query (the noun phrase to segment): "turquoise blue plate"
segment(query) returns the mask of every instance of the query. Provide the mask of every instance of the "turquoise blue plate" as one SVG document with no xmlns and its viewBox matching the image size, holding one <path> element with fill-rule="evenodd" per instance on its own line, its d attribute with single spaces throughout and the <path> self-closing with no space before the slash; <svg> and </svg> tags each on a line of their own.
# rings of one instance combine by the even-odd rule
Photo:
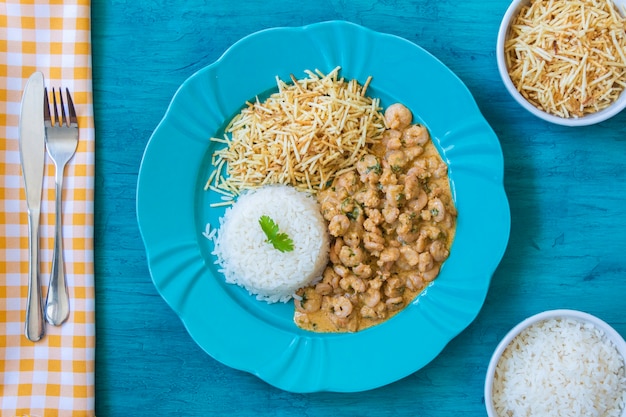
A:
<svg viewBox="0 0 626 417">
<path fill-rule="evenodd" d="M 137 194 L 137 216 L 154 285 L 183 322 L 194 341 L 216 360 L 236 369 L 250 372 L 272 385 L 291 392 L 323 391 L 352 392 L 376 388 L 400 379 L 424 367 L 475 319 L 483 304 L 493 274 L 505 251 L 510 231 L 510 213 L 503 185 L 503 158 L 498 139 L 481 114 L 469 90 L 447 67 L 419 46 L 395 36 L 379 33 L 344 21 L 330 21 L 302 27 L 268 29 L 243 38 L 214 63 L 192 75 L 177 91 L 166 113 L 148 142 L 140 169 Z M 210 171 L 210 158 L 217 145 L 208 139 L 223 132 L 224 126 L 241 108 L 244 102 L 274 89 L 276 75 L 288 81 L 290 73 L 301 79 L 306 69 L 328 72 L 341 65 L 341 75 L 364 82 L 371 74 L 370 95 L 380 97 L 383 107 L 397 101 L 409 106 L 418 121 L 427 126 L 444 160 L 449 164 L 450 181 L 459 215 L 455 242 L 439 277 L 403 311 L 384 324 L 353 334 L 316 334 L 299 329 L 293 322 L 293 304 L 267 304 L 256 300 L 241 288 L 225 283 L 214 262 L 211 242 L 203 236 L 206 224 L 217 227 L 224 210 L 208 207 L 221 199 L 217 193 L 202 191 Z"/>
</svg>

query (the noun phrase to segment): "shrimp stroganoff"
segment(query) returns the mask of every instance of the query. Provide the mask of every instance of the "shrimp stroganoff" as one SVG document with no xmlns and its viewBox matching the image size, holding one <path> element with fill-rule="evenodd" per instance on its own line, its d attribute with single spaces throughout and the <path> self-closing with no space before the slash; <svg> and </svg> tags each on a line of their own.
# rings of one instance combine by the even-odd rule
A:
<svg viewBox="0 0 626 417">
<path fill-rule="evenodd" d="M 412 113 L 403 105 L 398 103 L 387 108 L 384 116 L 388 129 L 384 132 L 382 140 L 356 163 L 356 169 L 342 174 L 334 179 L 330 187 L 318 193 L 318 198 L 324 218 L 329 222 L 329 231 L 332 238 L 330 260 L 320 282 L 298 290 L 294 320 L 299 327 L 316 332 L 353 332 L 370 327 L 390 318 L 410 303 L 439 273 L 442 263 L 448 258 L 456 226 L 456 212 L 449 185 L 447 167 L 439 155 L 426 128 L 419 124 L 412 124 Z"/>
</svg>

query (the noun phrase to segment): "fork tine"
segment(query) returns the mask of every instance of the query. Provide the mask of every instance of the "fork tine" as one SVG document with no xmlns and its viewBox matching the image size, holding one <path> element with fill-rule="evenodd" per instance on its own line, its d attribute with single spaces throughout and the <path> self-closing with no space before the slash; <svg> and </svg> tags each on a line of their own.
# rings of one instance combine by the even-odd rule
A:
<svg viewBox="0 0 626 417">
<path fill-rule="evenodd" d="M 65 108 L 62 89 L 59 86 L 60 109 L 61 107 L 61 119 L 59 122 L 59 126 L 61 126 L 65 124 L 69 127 L 69 121 L 66 116 Z"/>
<path fill-rule="evenodd" d="M 47 88 L 44 88 L 44 122 L 46 126 L 51 126 L 51 120 L 49 102 L 48 93 Z"/>
<path fill-rule="evenodd" d="M 54 117 L 55 121 L 54 124 L 57 125 L 61 125 L 61 121 L 60 123 L 58 112 L 56 95 L 54 87 L 52 89 L 53 103 Z"/>
<path fill-rule="evenodd" d="M 66 93 L 68 104 L 69 117 L 69 121 L 72 126 L 77 125 L 77 117 L 73 101 L 70 92 L 68 88 L 66 88 Z"/>
</svg>

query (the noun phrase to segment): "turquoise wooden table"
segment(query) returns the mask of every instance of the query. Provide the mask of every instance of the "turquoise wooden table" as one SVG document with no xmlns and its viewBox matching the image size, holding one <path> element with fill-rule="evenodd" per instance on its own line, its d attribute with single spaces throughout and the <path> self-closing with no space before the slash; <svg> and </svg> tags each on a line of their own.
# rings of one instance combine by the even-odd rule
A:
<svg viewBox="0 0 626 417">
<path fill-rule="evenodd" d="M 240 1 L 182 0 L 155 1 L 93 0 L 93 69 L 97 147 L 96 192 L 96 248 L 97 322 L 96 403 L 97 416 L 206 416 L 210 415 L 385 416 L 433 416 L 484 415 L 483 382 L 490 355 L 503 335 L 525 317 L 547 309 L 572 308 L 596 314 L 626 337 L 626 112 L 596 126 L 575 129 L 546 124 L 525 111 L 507 94 L 496 70 L 495 47 L 498 24 L 508 5 L 508 0 L 457 1 L 397 0 Z M 179 319 L 165 303 L 152 284 L 135 215 L 135 193 L 140 162 L 149 137 L 160 120 L 179 85 L 193 73 L 215 61 L 232 43 L 255 31 L 276 26 L 295 26 L 335 19 L 350 21 L 378 31 L 398 35 L 422 46 L 455 72 L 471 90 L 483 114 L 500 139 L 505 159 L 505 185 L 511 208 L 512 225 L 508 249 L 492 280 L 487 299 L 476 320 L 423 369 L 399 381 L 368 392 L 343 394 L 335 393 L 293 394 L 276 389 L 250 374 L 228 368 L 204 353 L 190 338 Z"/>
</svg>

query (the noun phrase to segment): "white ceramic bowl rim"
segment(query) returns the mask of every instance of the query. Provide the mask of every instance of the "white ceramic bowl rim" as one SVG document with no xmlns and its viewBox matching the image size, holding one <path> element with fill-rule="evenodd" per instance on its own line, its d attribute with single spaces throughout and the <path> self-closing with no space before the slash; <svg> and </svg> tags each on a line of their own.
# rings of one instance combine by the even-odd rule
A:
<svg viewBox="0 0 626 417">
<path fill-rule="evenodd" d="M 621 112 L 626 106 L 626 91 L 623 91 L 615 102 L 608 107 L 598 112 L 577 118 L 565 118 L 550 114 L 539 109 L 525 99 L 519 91 L 518 92 L 509 75 L 504 54 L 504 44 L 507 36 L 510 23 L 516 15 L 519 9 L 530 0 L 513 0 L 509 6 L 501 22 L 497 39 L 496 54 L 498 70 L 501 78 L 506 88 L 513 98 L 525 109 L 536 116 L 546 121 L 556 124 L 573 127 L 578 126 L 585 126 L 599 123 L 608 119 Z"/>
<path fill-rule="evenodd" d="M 569 318 L 594 325 L 597 328 L 604 332 L 607 338 L 612 341 L 626 363 L 626 342 L 622 336 L 611 326 L 607 323 L 599 318 L 588 313 L 576 310 L 564 309 L 557 309 L 542 312 L 527 318 L 515 326 L 505 335 L 497 346 L 490 360 L 486 375 L 484 390 L 484 398 L 488 417 L 498 417 L 494 408 L 492 398 L 492 393 L 495 371 L 497 365 L 504 351 L 515 337 L 516 337 L 525 329 L 535 324 L 545 320 L 556 318 Z M 623 409 L 621 416 L 626 417 L 626 409 Z"/>
</svg>

